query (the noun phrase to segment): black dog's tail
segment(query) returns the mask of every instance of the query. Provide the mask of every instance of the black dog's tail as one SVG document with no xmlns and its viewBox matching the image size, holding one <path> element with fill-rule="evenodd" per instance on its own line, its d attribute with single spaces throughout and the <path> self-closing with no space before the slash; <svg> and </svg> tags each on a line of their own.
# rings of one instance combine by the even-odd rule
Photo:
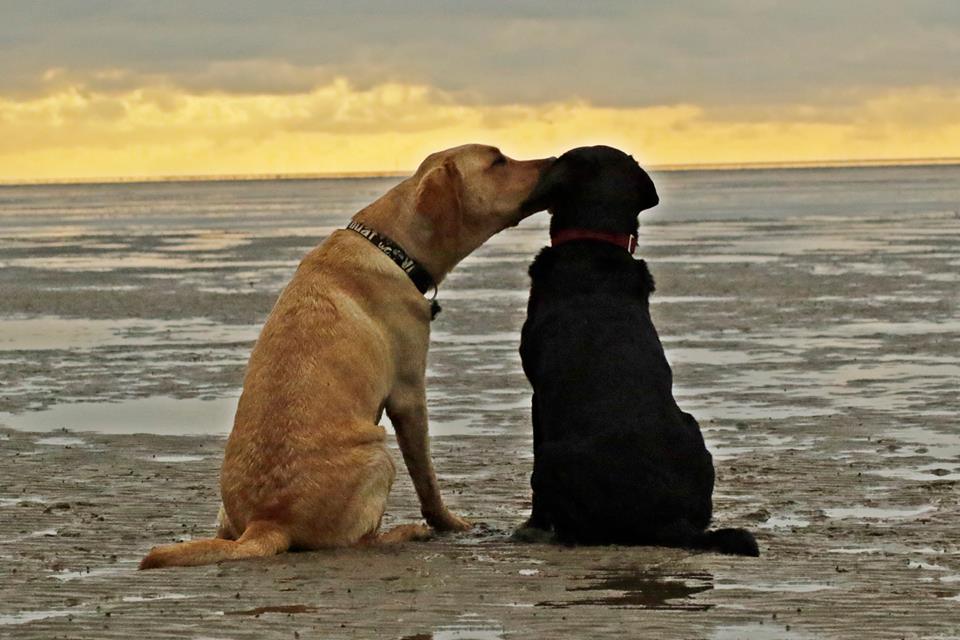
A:
<svg viewBox="0 0 960 640">
<path fill-rule="evenodd" d="M 745 529 L 739 528 L 723 528 L 721 529 L 703 531 L 693 540 L 695 548 L 726 554 L 756 557 L 760 555 L 759 547 L 753 534 Z"/>
</svg>

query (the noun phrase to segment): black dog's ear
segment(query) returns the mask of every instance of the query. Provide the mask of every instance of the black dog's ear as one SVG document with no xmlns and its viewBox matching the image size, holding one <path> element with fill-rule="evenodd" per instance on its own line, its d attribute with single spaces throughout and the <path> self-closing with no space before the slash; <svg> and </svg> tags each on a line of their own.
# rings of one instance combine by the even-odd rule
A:
<svg viewBox="0 0 960 640">
<path fill-rule="evenodd" d="M 638 166 L 639 172 L 637 180 L 637 185 L 640 207 L 640 211 L 652 208 L 658 205 L 660 201 L 656 188 L 651 178 L 643 169 Z"/>
<path fill-rule="evenodd" d="M 573 177 L 570 164 L 562 159 L 554 162 L 541 177 L 530 194 L 521 206 L 521 211 L 528 214 L 550 208 L 565 192 Z"/>
</svg>

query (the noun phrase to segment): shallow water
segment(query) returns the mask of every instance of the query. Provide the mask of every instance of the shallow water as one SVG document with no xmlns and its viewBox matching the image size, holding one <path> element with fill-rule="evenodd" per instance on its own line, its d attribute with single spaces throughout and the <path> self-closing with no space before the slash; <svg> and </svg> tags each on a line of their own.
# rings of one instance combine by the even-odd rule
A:
<svg viewBox="0 0 960 640">
<path fill-rule="evenodd" d="M 651 302 L 683 407 L 705 423 L 717 420 L 776 422 L 875 411 L 949 418 L 960 373 L 958 292 L 950 277 L 960 259 L 960 220 L 954 212 L 960 167 L 933 168 L 671 173 L 661 175 L 664 205 L 642 219 L 640 253 L 648 260 L 660 287 Z M 395 181 L 390 179 L 334 181 L 0 187 L 0 360 L 3 364 L 0 424 L 41 431 L 63 428 L 118 433 L 227 434 L 247 356 L 267 312 L 304 252 Z M 433 326 L 429 395 L 434 435 L 489 434 L 528 429 L 528 391 L 517 353 L 526 300 L 526 266 L 546 239 L 547 215 L 539 215 L 493 238 L 451 274 L 440 290 L 444 311 Z M 720 458 L 734 457 L 749 444 L 721 435 L 708 437 Z M 910 436 L 944 451 L 939 431 L 911 424 Z M 896 201 L 877 199 L 888 188 L 899 194 Z M 758 206 L 776 193 L 777 208 Z"/>
</svg>

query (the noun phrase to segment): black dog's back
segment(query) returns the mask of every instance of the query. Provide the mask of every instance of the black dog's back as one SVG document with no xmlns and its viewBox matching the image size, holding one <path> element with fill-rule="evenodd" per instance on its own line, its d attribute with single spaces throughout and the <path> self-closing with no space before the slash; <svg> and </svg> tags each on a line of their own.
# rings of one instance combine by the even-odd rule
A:
<svg viewBox="0 0 960 640">
<path fill-rule="evenodd" d="M 750 533 L 739 529 L 706 530 L 712 515 L 713 464 L 695 419 L 679 409 L 672 395 L 672 374 L 649 313 L 649 297 L 655 286 L 645 263 L 612 243 L 586 240 L 566 243 L 543 250 L 531 266 L 531 294 L 520 349 L 524 370 L 534 389 L 533 410 L 535 459 L 532 479 L 533 509 L 529 526 L 553 530 L 561 541 L 589 544 L 653 544 L 704 549 L 758 556 L 757 544 Z M 576 220 L 575 192 L 569 184 L 563 211 L 567 224 Z M 592 158 L 606 153 L 589 150 Z"/>
</svg>

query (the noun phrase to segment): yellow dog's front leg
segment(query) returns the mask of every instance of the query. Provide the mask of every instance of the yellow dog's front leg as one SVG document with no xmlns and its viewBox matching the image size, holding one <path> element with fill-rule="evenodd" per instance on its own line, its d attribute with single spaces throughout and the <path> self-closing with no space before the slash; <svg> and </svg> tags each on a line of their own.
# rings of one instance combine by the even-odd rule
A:
<svg viewBox="0 0 960 640">
<path fill-rule="evenodd" d="M 450 512 L 443 502 L 430 453 L 426 401 L 424 389 L 421 385 L 419 388 L 407 388 L 394 393 L 387 402 L 386 409 L 395 429 L 399 445 L 407 468 L 412 480 L 421 505 L 421 512 L 429 525 L 438 531 L 465 531 L 472 527 L 472 523 Z"/>
</svg>

